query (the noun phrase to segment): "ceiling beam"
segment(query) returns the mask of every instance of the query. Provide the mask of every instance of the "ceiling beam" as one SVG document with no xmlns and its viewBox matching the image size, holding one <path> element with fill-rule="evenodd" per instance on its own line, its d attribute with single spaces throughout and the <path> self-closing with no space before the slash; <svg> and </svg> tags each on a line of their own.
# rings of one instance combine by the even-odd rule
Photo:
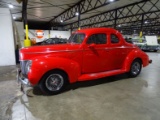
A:
<svg viewBox="0 0 160 120">
<path fill-rule="evenodd" d="M 116 23 L 118 25 L 123 23 L 121 21 L 125 22 L 124 23 L 129 21 L 130 22 L 134 21 L 132 20 L 136 20 L 138 21 L 142 19 L 142 17 L 140 16 L 144 15 L 144 20 L 146 20 L 152 18 L 152 16 L 157 17 L 155 18 L 160 18 L 160 8 L 156 6 L 157 2 L 159 4 L 160 1 L 159 0 L 155 0 L 154 2 L 150 0 L 145 0 L 138 2 L 127 5 L 119 8 L 104 12 L 84 19 L 81 19 L 81 27 L 89 27 L 93 26 L 94 27 L 95 25 L 100 27 L 104 22 L 104 24 L 109 23 L 109 25 L 115 26 L 114 24 Z M 75 21 L 75 22 L 65 25 L 65 27 L 75 29 L 79 27 L 77 27 L 78 21 Z M 147 10 L 146 7 L 146 5 L 147 7 L 149 3 L 150 5 Z M 116 13 L 117 10 L 117 15 L 115 15 Z M 128 21 L 125 19 L 129 19 Z M 135 10 L 136 8 L 136 12 Z M 114 21 L 116 20 L 116 22 Z M 152 9 L 153 8 L 155 9 Z M 116 16 L 118 17 L 115 17 Z"/>
<path fill-rule="evenodd" d="M 75 13 L 78 12 L 78 8 L 80 5 L 80 13 L 78 14 L 84 14 L 91 11 L 96 10 L 98 8 L 108 5 L 114 3 L 109 1 L 103 0 L 95 0 L 97 1 L 93 0 L 81 0 L 81 1 L 72 6 L 68 9 L 63 12 L 52 19 L 51 18 L 50 23 L 55 22 L 60 22 L 61 19 L 64 21 L 71 19 L 75 17 L 76 17 Z M 120 0 L 114 0 L 114 2 L 118 1 Z"/>
</svg>

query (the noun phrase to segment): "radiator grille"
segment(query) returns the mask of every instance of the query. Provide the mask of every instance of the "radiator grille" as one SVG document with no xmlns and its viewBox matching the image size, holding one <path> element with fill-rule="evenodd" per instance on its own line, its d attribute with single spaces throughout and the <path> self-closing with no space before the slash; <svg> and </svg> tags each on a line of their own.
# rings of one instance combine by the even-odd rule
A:
<svg viewBox="0 0 160 120">
<path fill-rule="evenodd" d="M 27 62 L 28 61 L 20 61 L 20 65 L 21 71 L 24 76 L 27 76 L 26 73 L 25 67 Z"/>
</svg>

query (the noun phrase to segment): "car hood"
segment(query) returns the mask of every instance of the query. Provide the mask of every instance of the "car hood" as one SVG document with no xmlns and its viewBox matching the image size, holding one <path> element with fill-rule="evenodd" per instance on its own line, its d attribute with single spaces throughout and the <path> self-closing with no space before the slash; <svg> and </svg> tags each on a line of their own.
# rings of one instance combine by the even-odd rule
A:
<svg viewBox="0 0 160 120">
<path fill-rule="evenodd" d="M 58 53 L 70 51 L 80 50 L 81 46 L 80 44 L 53 44 L 55 45 L 51 45 L 35 46 L 29 47 L 20 49 L 20 60 L 24 60 L 29 59 L 34 56 L 34 57 L 36 56 L 43 55 L 45 55 L 43 54 L 48 55 L 52 53 Z"/>
</svg>

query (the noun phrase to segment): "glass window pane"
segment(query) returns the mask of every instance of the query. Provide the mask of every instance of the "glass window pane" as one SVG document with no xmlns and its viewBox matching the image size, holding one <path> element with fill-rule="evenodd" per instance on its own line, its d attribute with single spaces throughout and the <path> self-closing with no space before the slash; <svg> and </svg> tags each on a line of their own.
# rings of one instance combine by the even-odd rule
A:
<svg viewBox="0 0 160 120">
<path fill-rule="evenodd" d="M 93 34 L 95 35 L 91 35 L 87 41 L 87 44 L 95 43 L 96 44 L 106 44 L 107 43 L 106 39 L 106 37 L 107 39 L 106 34 Z"/>
<path fill-rule="evenodd" d="M 83 42 L 84 38 L 85 38 L 85 34 L 80 34 L 82 33 L 78 34 L 72 34 L 72 35 L 69 39 L 69 43 L 78 43 L 78 44 Z"/>
<path fill-rule="evenodd" d="M 120 42 L 119 41 L 119 40 L 117 36 L 113 34 L 111 34 L 111 43 L 115 44 Z"/>
</svg>

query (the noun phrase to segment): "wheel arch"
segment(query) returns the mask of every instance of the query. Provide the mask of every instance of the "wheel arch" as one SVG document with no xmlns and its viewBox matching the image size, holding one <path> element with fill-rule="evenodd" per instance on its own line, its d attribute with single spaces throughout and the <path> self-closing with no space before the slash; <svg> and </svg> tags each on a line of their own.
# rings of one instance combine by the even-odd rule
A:
<svg viewBox="0 0 160 120">
<path fill-rule="evenodd" d="M 56 69 L 52 69 L 48 71 L 44 74 L 43 75 L 39 81 L 38 84 L 42 83 L 41 82 L 45 77 L 47 75 L 53 72 L 61 72 L 66 75 L 67 79 L 66 78 L 67 81 L 65 82 L 70 83 L 69 81 L 69 77 L 66 71 L 63 70 L 58 68 L 54 68 Z"/>
<path fill-rule="evenodd" d="M 133 61 L 135 60 L 139 60 L 143 66 L 144 63 L 143 58 L 142 59 L 141 54 L 137 54 L 139 53 L 139 51 L 135 50 L 131 51 L 130 53 L 126 58 L 123 65 L 123 70 L 126 70 L 124 71 L 129 72 L 130 71 L 130 67 Z M 141 53 L 142 52 L 140 52 L 140 53 Z"/>
<path fill-rule="evenodd" d="M 77 62 L 70 59 L 58 57 L 39 57 L 35 59 L 33 59 L 32 63 L 33 63 L 31 67 L 32 70 L 29 73 L 29 78 L 32 84 L 35 85 L 39 83 L 39 82 L 45 74 L 51 71 L 55 70 L 59 71 L 63 71 L 66 75 L 67 73 L 69 83 L 73 83 L 76 82 L 81 73 L 81 68 L 79 64 L 78 62 L 77 64 Z"/>
<path fill-rule="evenodd" d="M 138 60 L 142 63 L 140 64 L 143 64 L 142 58 L 138 57 L 136 58 L 131 62 L 133 62 L 134 60 Z"/>
</svg>

